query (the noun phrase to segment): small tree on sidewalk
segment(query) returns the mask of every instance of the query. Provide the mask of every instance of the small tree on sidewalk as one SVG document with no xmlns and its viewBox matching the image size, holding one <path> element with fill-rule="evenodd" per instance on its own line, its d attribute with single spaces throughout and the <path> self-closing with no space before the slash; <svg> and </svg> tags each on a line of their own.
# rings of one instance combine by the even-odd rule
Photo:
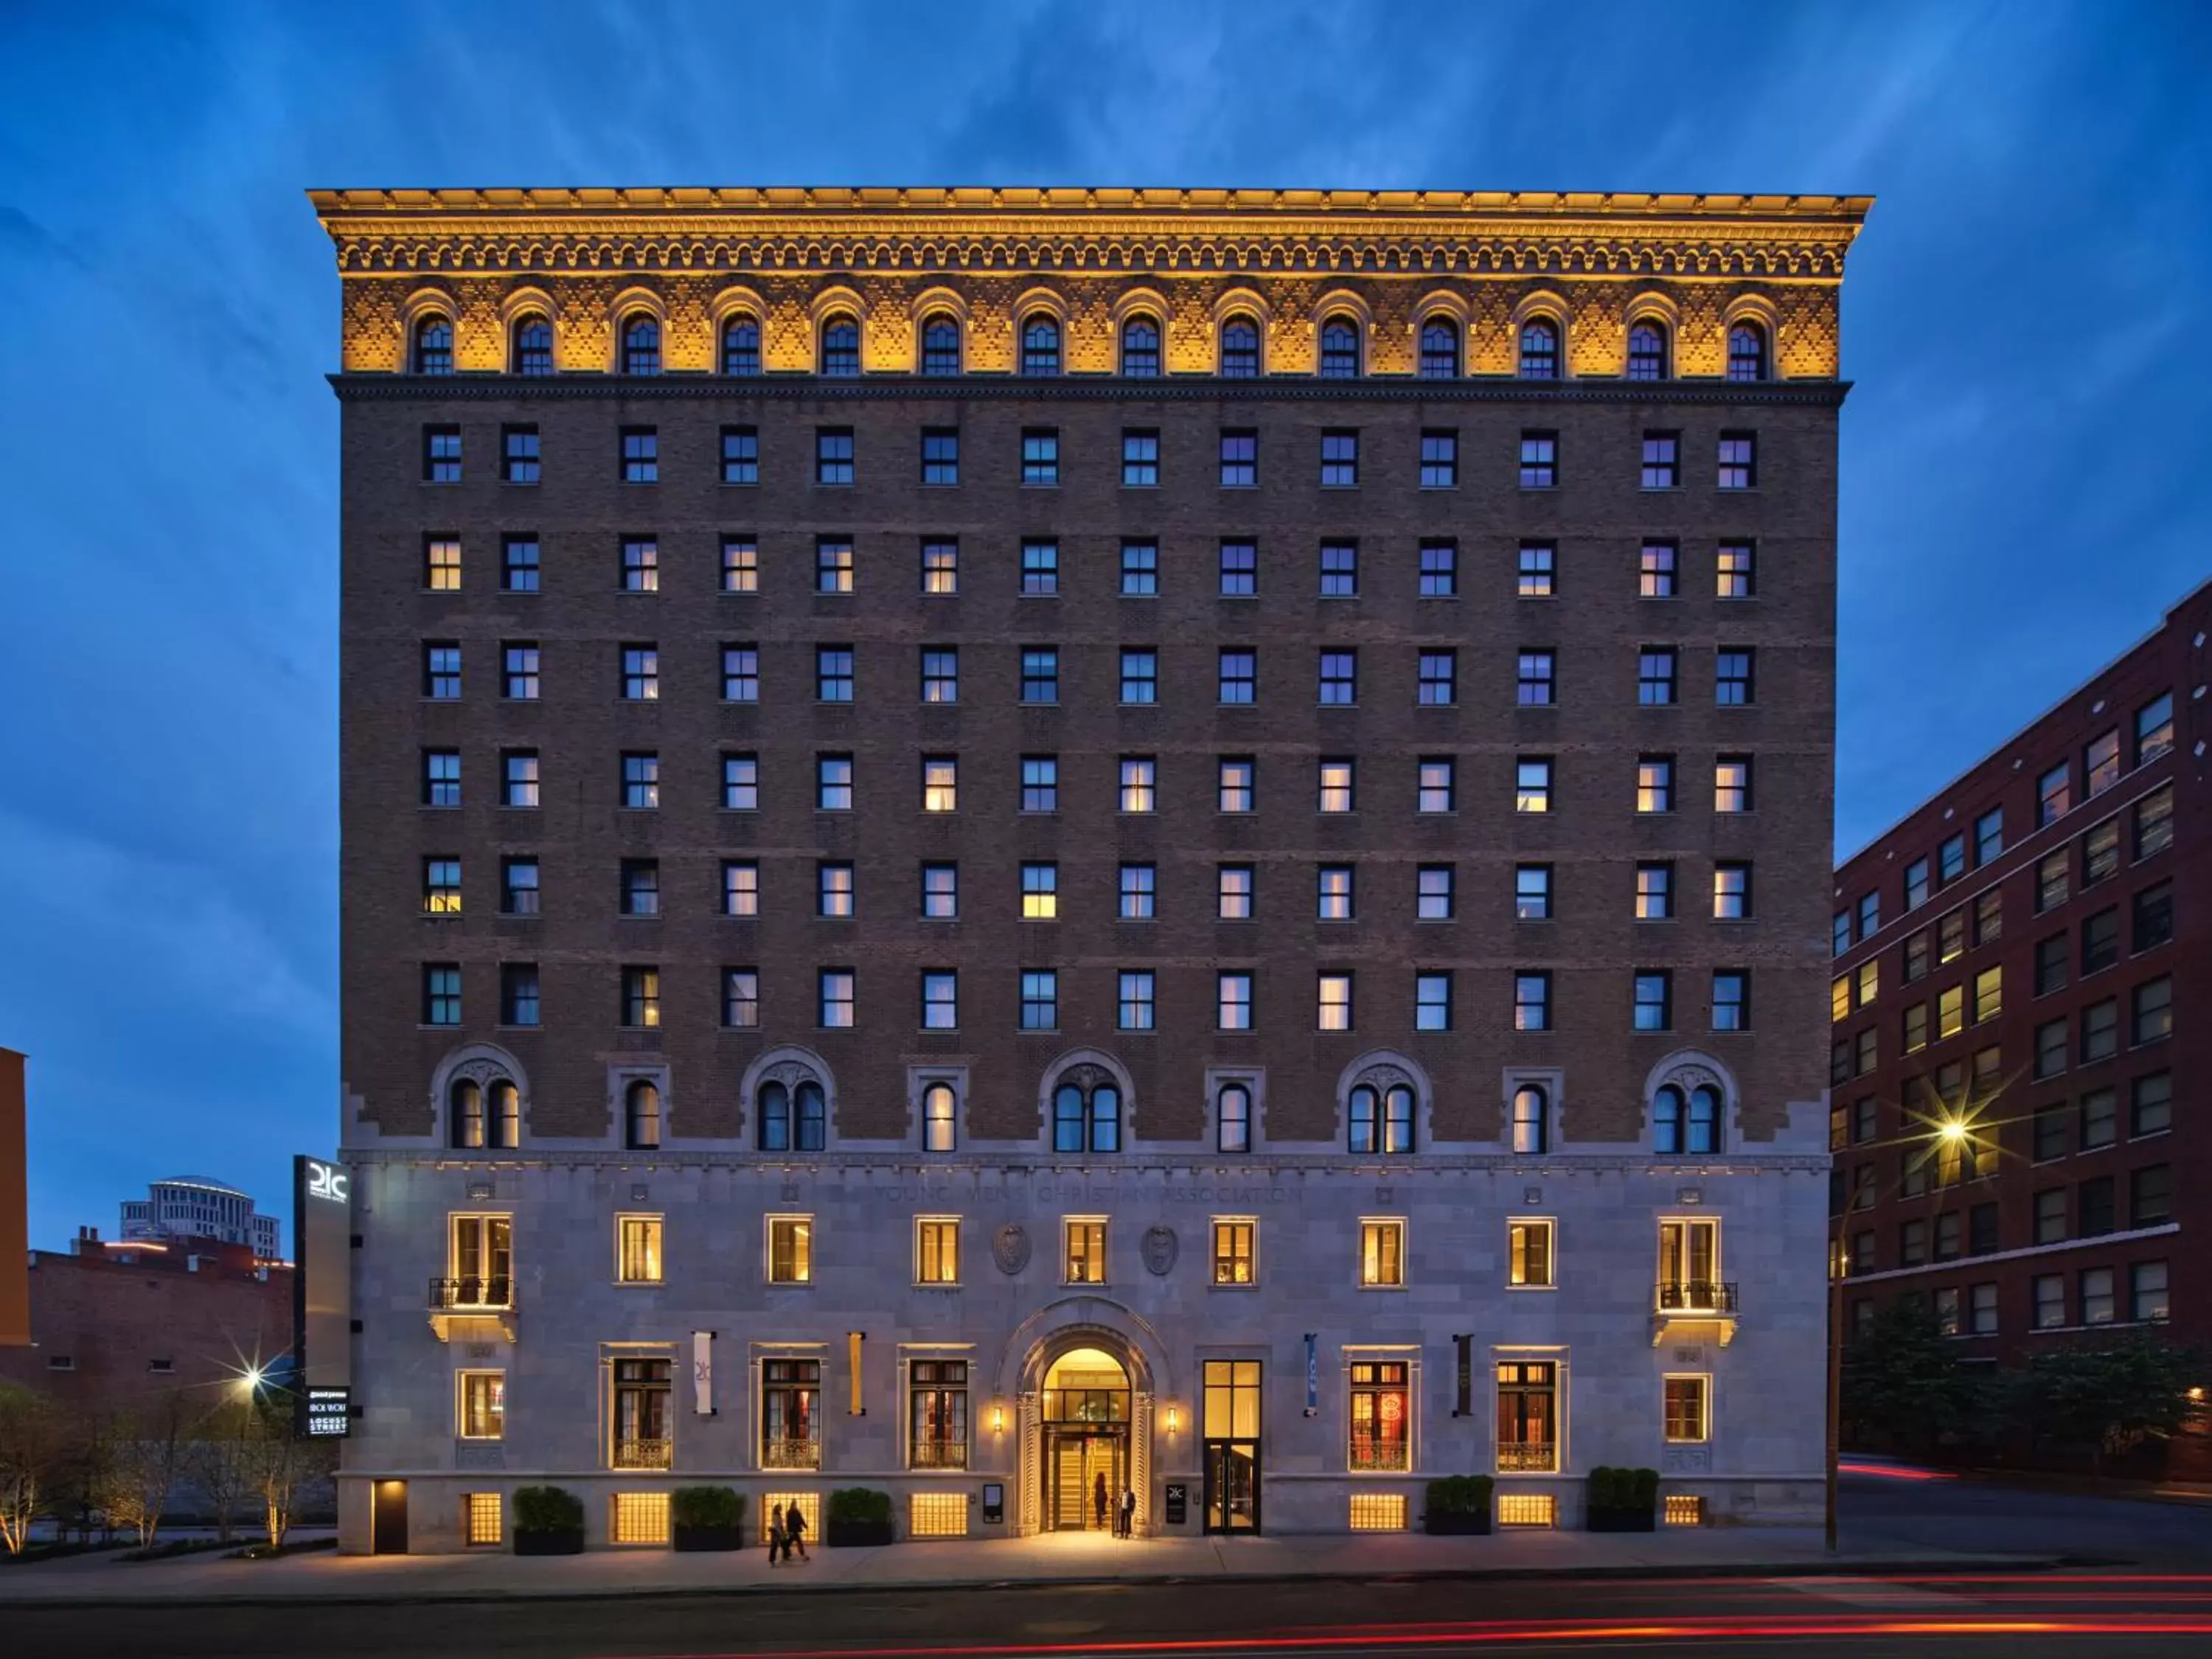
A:
<svg viewBox="0 0 2212 1659">
<path fill-rule="evenodd" d="M 218 1541 L 227 1545 L 233 1540 L 235 1513 L 253 1492 L 248 1451 L 253 1414 L 253 1407 L 243 1400 L 228 1400 L 202 1419 L 185 1459 L 190 1479 L 208 1505 L 216 1522 Z"/>
<path fill-rule="evenodd" d="M 185 1407 L 181 1395 L 173 1390 L 141 1414 L 119 1416 L 112 1425 L 109 1455 L 103 1469 L 100 1507 L 112 1522 L 132 1528 L 142 1548 L 152 1547 L 181 1471 L 185 1448 Z"/>
<path fill-rule="evenodd" d="M 255 1401 L 252 1409 L 252 1427 L 248 1440 L 248 1466 L 253 1488 L 261 1500 L 264 1528 L 270 1550 L 280 1551 L 289 1529 L 300 1487 L 335 1470 L 335 1448 L 328 1442 L 295 1438 L 289 1395 L 274 1390 Z"/>
<path fill-rule="evenodd" d="M 1893 1445 L 1925 1454 L 1944 1436 L 1965 1428 L 1972 1419 L 1978 1394 L 1976 1382 L 1960 1362 L 1956 1345 L 1945 1337 L 1934 1315 L 1922 1304 L 1904 1300 L 1879 1313 L 1869 1327 L 1851 1338 L 1842 1358 L 1841 1415 L 1855 1431 L 1854 1439 L 1876 1435 Z"/>
<path fill-rule="evenodd" d="M 27 1544 L 31 1523 L 38 1514 L 58 1460 L 60 1443 L 52 1403 L 43 1395 L 18 1384 L 0 1382 L 0 1540 L 10 1554 L 20 1554 Z"/>
<path fill-rule="evenodd" d="M 2033 1438 L 2088 1449 L 2093 1479 L 2100 1479 L 2107 1457 L 2121 1457 L 2149 1440 L 2168 1438 L 2181 1431 L 2195 1410 L 2187 1392 L 2201 1374 L 2201 1356 L 2145 1332 L 2130 1332 L 2105 1345 L 2056 1348 L 2035 1353 L 2008 1381 L 2007 1404 L 2010 1413 Z"/>
</svg>

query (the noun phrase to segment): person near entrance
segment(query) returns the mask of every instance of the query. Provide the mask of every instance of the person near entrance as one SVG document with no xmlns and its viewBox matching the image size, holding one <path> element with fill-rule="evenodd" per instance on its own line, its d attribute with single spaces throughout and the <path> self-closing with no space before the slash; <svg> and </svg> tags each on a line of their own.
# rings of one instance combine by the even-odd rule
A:
<svg viewBox="0 0 2212 1659">
<path fill-rule="evenodd" d="M 1106 1474 L 1103 1470 L 1095 1476 L 1093 1500 L 1096 1528 L 1103 1530 L 1108 1523 L 1109 1503 L 1109 1491 Z"/>
<path fill-rule="evenodd" d="M 1133 1514 L 1136 1502 L 1133 1490 L 1125 1485 L 1117 1507 L 1116 1535 L 1126 1539 L 1133 1536 Z"/>
<path fill-rule="evenodd" d="M 768 1532 L 769 1561 L 771 1567 L 779 1565 L 787 1547 L 784 1508 L 780 1503 L 772 1508 Z"/>
<path fill-rule="evenodd" d="M 811 1560 L 805 1546 L 806 1523 L 802 1509 L 795 1503 L 787 1510 L 786 1525 L 789 1540 L 786 1547 L 786 1558 L 787 1562 L 792 1549 L 795 1548 L 801 1562 Z"/>
</svg>

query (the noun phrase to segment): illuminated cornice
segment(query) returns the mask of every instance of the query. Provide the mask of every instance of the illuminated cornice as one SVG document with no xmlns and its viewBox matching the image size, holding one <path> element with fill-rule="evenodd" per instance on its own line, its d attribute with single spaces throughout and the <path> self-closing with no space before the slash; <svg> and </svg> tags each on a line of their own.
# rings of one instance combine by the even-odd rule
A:
<svg viewBox="0 0 2212 1659">
<path fill-rule="evenodd" d="M 1260 324 L 1266 379 L 1312 374 L 1322 307 L 1358 317 L 1370 377 L 1412 376 L 1419 324 L 1443 315 L 1459 331 L 1469 376 L 1511 374 L 1518 319 L 1534 307 L 1561 325 L 1570 377 L 1620 377 L 1629 315 L 1640 307 L 1668 319 L 1676 371 L 1686 382 L 1723 374 L 1728 324 L 1748 313 L 1770 331 L 1778 378 L 1832 380 L 1838 374 L 1836 288 L 1870 198 L 1565 193 L 882 187 L 878 189 L 600 189 L 310 191 L 345 285 L 343 367 L 350 372 L 400 369 L 410 327 L 427 308 L 452 317 L 454 367 L 465 374 L 506 369 L 511 318 L 524 306 L 548 315 L 563 373 L 611 371 L 618 315 L 641 307 L 661 319 L 664 367 L 676 373 L 714 368 L 718 319 L 739 306 L 759 319 L 763 366 L 772 373 L 811 373 L 821 312 L 833 305 L 860 322 L 863 366 L 871 376 L 913 371 L 923 308 L 957 312 L 965 369 L 980 376 L 1012 372 L 1019 319 L 1041 307 L 1063 319 L 1069 377 L 1111 374 L 1119 312 L 1136 303 L 1161 313 L 1164 367 L 1176 376 L 1212 373 L 1219 320 L 1233 307 Z"/>
</svg>

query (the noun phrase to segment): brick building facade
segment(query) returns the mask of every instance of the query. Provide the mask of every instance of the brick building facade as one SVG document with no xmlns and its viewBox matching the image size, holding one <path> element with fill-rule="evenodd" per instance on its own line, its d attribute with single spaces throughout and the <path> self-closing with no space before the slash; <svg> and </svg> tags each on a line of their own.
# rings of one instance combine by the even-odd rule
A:
<svg viewBox="0 0 2212 1659">
<path fill-rule="evenodd" d="M 634 1536 L 670 1478 L 893 1486 L 925 1531 L 995 1471 L 1012 1532 L 1062 1523 L 1059 1364 L 1124 1381 L 1108 1462 L 1159 1526 L 1273 1525 L 1402 1524 L 1429 1474 L 1497 1467 L 1528 1485 L 1527 1514 L 1571 1516 L 1592 1462 L 1666 1462 L 1681 1492 L 1751 1519 L 1796 1517 L 1818 1499 L 1825 885 L 1832 797 L 1838 286 L 1863 199 L 1183 192 L 318 192 L 343 276 L 343 1148 L 356 1172 L 361 1432 L 349 1449 L 349 1547 L 410 1537 L 369 1490 L 411 1484 L 413 1547 L 464 1542 L 516 1478 L 566 1468 L 605 1498 L 593 1535 Z M 914 1462 L 916 1389 L 948 1412 L 945 1365 L 962 1377 L 958 1468 Z M 713 1351 L 731 1403 L 673 1418 L 670 1364 Z"/>
<path fill-rule="evenodd" d="M 2130 1326 L 2163 1329 L 2184 1343 L 2212 1346 L 2212 1278 L 2191 1263 L 2193 1202 L 2212 1176 L 2212 1131 L 2201 1104 L 2210 1035 L 2185 1016 L 2211 994 L 2204 917 L 2212 911 L 2212 830 L 2204 781 L 2206 652 L 2212 585 L 2180 599 L 2152 634 L 1838 868 L 1832 927 L 1832 1209 L 1849 1322 L 1860 1327 L 1893 1297 L 1922 1298 L 1974 1361 L 2010 1364 L 2045 1346 Z"/>
</svg>

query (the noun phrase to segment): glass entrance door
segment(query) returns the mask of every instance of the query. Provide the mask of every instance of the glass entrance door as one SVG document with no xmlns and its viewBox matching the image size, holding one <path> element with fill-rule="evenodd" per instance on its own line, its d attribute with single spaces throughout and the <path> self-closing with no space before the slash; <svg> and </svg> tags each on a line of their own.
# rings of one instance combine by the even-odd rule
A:
<svg viewBox="0 0 2212 1659">
<path fill-rule="evenodd" d="M 1261 1526 L 1261 1363 L 1255 1360 L 1206 1360 L 1203 1367 L 1204 1530 L 1208 1533 L 1257 1533 Z"/>
<path fill-rule="evenodd" d="M 1127 1432 L 1121 1427 L 1089 1431 L 1062 1428 L 1048 1430 L 1047 1527 L 1052 1530 L 1111 1530 L 1120 1496 L 1127 1483 Z"/>
</svg>

